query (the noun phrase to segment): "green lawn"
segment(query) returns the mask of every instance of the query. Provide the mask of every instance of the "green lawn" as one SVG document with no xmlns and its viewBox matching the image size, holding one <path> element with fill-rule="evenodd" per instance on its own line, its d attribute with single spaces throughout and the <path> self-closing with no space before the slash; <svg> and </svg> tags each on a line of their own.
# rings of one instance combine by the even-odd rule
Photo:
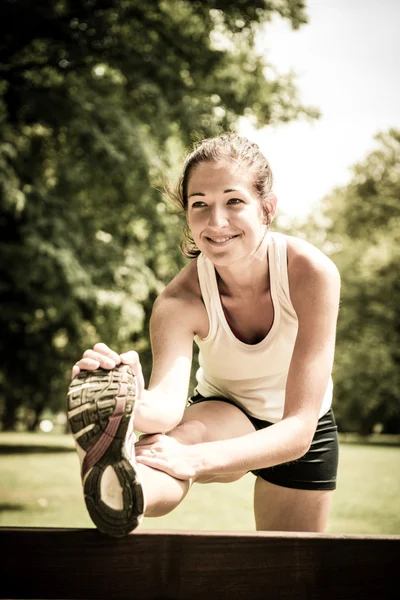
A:
<svg viewBox="0 0 400 600">
<path fill-rule="evenodd" d="M 0 526 L 93 527 L 84 505 L 80 484 L 78 458 L 73 450 L 73 442 L 70 436 L 47 434 L 11 434 L 1 433 L 0 438 Z M 399 509 L 400 487 L 399 467 L 400 455 L 400 446 L 342 442 L 341 448 L 338 486 L 327 532 L 339 533 L 400 534 L 400 513 Z M 145 520 L 141 529 L 220 530 L 254 530 L 252 507 L 252 492 L 254 476 L 248 475 L 239 481 L 231 484 L 196 485 L 181 506 L 171 514 L 162 518 Z"/>
</svg>

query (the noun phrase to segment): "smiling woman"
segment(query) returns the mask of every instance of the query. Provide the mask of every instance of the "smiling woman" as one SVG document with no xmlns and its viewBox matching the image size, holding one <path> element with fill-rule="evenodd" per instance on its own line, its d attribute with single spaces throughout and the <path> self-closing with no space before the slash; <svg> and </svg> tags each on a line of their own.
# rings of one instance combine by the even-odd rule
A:
<svg viewBox="0 0 400 600">
<path fill-rule="evenodd" d="M 340 277 L 334 265 L 324 254 L 304 241 L 270 231 L 277 200 L 271 190 L 272 176 L 268 162 L 255 144 L 233 134 L 202 141 L 186 160 L 176 196 L 186 216 L 188 225 L 183 250 L 193 260 L 172 280 L 154 304 L 150 327 L 154 363 L 149 385 L 145 388 L 138 354 L 134 350 L 121 355 L 104 344 L 95 344 L 73 367 L 68 404 L 69 420 L 82 464 L 82 476 L 86 502 L 91 518 L 101 531 L 116 536 L 127 534 L 137 526 L 143 516 L 161 516 L 171 511 L 183 500 L 193 483 L 232 482 L 251 470 L 256 476 L 254 499 L 255 522 L 259 530 L 324 531 L 336 482 L 338 448 L 336 427 L 332 409 L 332 370 L 339 299 Z M 199 366 L 195 394 L 187 401 L 193 341 L 199 346 Z M 136 443 L 133 435 L 134 419 L 136 429 L 145 433 Z"/>
<path fill-rule="evenodd" d="M 225 201 L 232 205 L 242 203 L 246 200 L 256 199 L 258 207 L 262 209 L 267 226 L 271 223 L 275 210 L 276 198 L 271 192 L 273 179 L 271 170 L 268 162 L 256 144 L 251 143 L 246 138 L 231 134 L 203 141 L 187 158 L 183 169 L 183 173 L 173 199 L 188 217 L 189 208 L 205 206 L 213 198 L 207 198 L 204 190 L 204 186 L 212 192 L 212 185 L 217 186 L 215 190 L 229 196 Z M 185 231 L 185 241 L 182 249 L 185 255 L 192 259 L 201 253 L 193 240 L 191 230 L 188 226 Z M 232 177 L 227 176 L 225 180 L 228 187 L 225 189 L 222 181 L 218 181 L 225 168 L 229 170 Z M 201 167 L 206 169 L 205 173 L 196 176 L 196 172 Z M 238 183 L 238 188 L 233 184 L 236 179 Z M 203 203 L 196 198 L 205 198 Z M 189 179 L 191 190 L 188 194 Z M 247 176 L 251 170 L 251 177 Z M 244 198 L 239 194 L 245 194 Z M 212 177 L 209 182 L 208 176 Z"/>
<path fill-rule="evenodd" d="M 215 163 L 204 162 L 193 169 L 188 188 L 187 221 L 195 243 L 198 249 L 212 260 L 210 256 L 215 256 L 220 264 L 222 256 L 227 257 L 229 253 L 228 261 L 246 259 L 246 253 L 250 252 L 249 257 L 253 255 L 266 238 L 267 229 L 263 209 L 263 205 L 258 198 L 254 187 L 252 174 L 244 170 L 243 166 L 233 164 L 229 162 Z M 271 215 L 272 210 L 265 207 L 265 214 Z M 204 191 L 200 192 L 192 191 L 200 189 L 200 185 Z"/>
</svg>

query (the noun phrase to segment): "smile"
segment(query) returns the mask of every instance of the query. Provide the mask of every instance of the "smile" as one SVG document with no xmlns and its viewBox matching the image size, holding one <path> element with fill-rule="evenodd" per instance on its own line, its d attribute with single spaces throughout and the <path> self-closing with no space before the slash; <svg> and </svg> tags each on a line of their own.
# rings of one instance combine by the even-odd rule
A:
<svg viewBox="0 0 400 600">
<path fill-rule="evenodd" d="M 236 235 L 232 236 L 218 237 L 207 237 L 206 239 L 214 243 L 221 244 L 227 242 L 236 237 L 238 236 Z"/>
</svg>

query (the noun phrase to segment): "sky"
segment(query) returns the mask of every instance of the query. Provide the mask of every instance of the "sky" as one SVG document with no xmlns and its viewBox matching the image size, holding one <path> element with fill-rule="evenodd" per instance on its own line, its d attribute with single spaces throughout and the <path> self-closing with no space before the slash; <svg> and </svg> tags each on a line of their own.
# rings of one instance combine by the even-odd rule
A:
<svg viewBox="0 0 400 600">
<path fill-rule="evenodd" d="M 259 45 L 268 60 L 281 74 L 294 70 L 302 104 L 317 106 L 321 113 L 320 119 L 312 122 L 300 120 L 255 131 L 247 122 L 242 121 L 240 132 L 259 144 L 271 165 L 274 176 L 274 191 L 277 195 L 280 212 L 288 217 L 306 218 L 334 187 L 344 185 L 351 180 L 351 166 L 362 160 L 377 144 L 373 137 L 379 132 L 394 127 L 400 128 L 400 0 L 307 0 L 309 23 L 294 32 L 287 21 L 278 18 L 268 25 Z"/>
</svg>

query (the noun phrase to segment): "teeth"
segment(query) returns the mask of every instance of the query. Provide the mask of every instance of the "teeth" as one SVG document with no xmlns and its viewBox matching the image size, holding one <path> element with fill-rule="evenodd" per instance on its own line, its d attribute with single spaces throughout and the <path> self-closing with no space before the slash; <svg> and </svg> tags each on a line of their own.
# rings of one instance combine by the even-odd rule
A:
<svg viewBox="0 0 400 600">
<path fill-rule="evenodd" d="M 233 238 L 229 237 L 226 237 L 224 238 L 208 238 L 212 241 L 216 243 L 223 243 Z"/>
</svg>

